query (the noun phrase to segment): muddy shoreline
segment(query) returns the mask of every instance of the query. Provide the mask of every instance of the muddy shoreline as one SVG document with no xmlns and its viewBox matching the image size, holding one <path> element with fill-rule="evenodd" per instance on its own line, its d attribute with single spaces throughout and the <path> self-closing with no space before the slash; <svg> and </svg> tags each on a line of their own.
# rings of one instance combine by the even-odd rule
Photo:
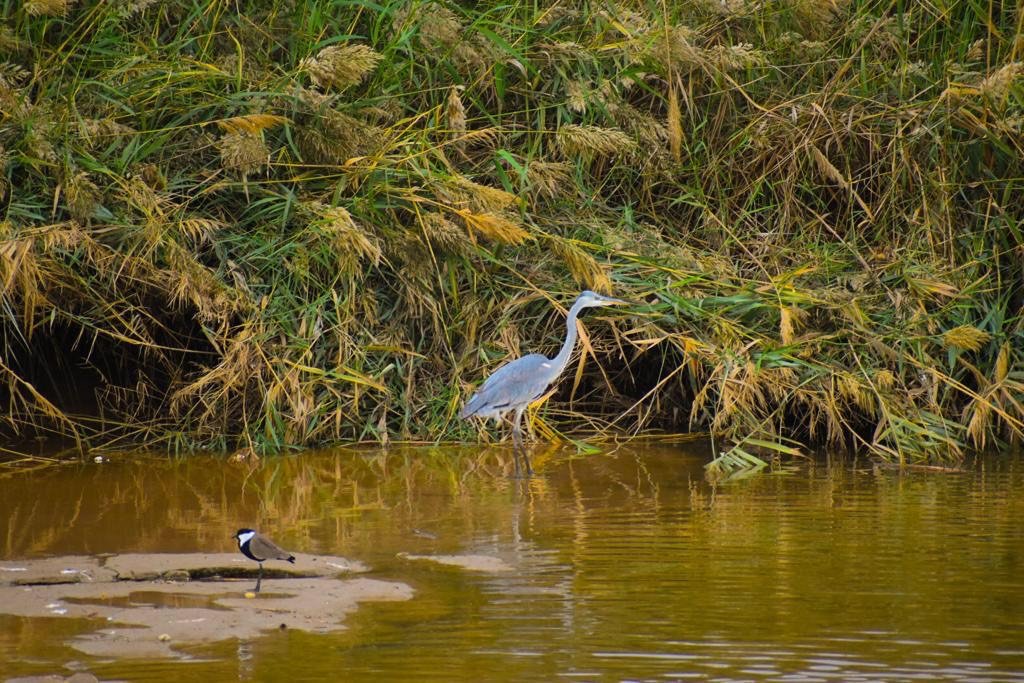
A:
<svg viewBox="0 0 1024 683">
<path fill-rule="evenodd" d="M 16 616 L 80 618 L 95 622 L 97 629 L 69 640 L 68 645 L 93 656 L 139 657 L 181 657 L 176 646 L 234 638 L 252 638 L 272 629 L 291 628 L 320 633 L 342 629 L 344 618 L 364 601 L 410 600 L 414 590 L 404 583 L 359 577 L 368 568 L 361 563 L 335 556 L 298 555 L 295 564 L 269 563 L 265 566 L 262 593 L 251 593 L 258 565 L 236 554 L 127 554 L 100 557 L 68 556 L 29 560 L 0 562 L 0 612 Z"/>
</svg>

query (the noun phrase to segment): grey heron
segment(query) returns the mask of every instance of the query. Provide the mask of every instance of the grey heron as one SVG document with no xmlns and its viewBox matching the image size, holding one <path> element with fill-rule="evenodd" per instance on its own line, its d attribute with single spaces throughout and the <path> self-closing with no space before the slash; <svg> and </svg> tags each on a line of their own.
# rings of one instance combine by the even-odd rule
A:
<svg viewBox="0 0 1024 683">
<path fill-rule="evenodd" d="M 540 354 L 530 354 L 511 361 L 498 368 L 480 387 L 466 403 L 460 413 L 460 418 L 466 419 L 475 416 L 500 420 L 505 413 L 514 411 L 512 426 L 513 445 L 517 458 L 516 462 L 517 470 L 519 452 L 524 457 L 528 474 L 532 474 L 531 462 L 523 449 L 521 426 L 522 416 L 527 406 L 542 397 L 549 387 L 559 376 L 568 364 L 577 339 L 576 320 L 581 311 L 585 308 L 624 304 L 628 302 L 586 290 L 581 293 L 568 312 L 566 337 L 558 354 L 553 359 Z"/>
</svg>

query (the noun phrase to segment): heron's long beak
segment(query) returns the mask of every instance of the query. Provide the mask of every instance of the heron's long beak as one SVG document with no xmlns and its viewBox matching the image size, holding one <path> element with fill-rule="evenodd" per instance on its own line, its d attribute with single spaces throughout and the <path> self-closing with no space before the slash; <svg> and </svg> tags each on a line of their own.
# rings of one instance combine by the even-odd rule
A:
<svg viewBox="0 0 1024 683">
<path fill-rule="evenodd" d="M 604 296 L 602 299 L 602 303 L 605 305 L 626 305 L 630 303 L 628 301 L 612 297 Z"/>
</svg>

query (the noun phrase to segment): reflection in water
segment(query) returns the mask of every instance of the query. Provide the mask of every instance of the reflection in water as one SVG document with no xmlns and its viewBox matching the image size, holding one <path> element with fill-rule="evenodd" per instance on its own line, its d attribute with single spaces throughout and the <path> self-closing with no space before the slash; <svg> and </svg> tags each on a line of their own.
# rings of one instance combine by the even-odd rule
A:
<svg viewBox="0 0 1024 683">
<path fill-rule="evenodd" d="M 140 590 L 124 596 L 103 596 L 83 598 L 65 597 L 64 601 L 74 604 L 111 606 L 128 608 L 137 607 L 171 608 L 176 609 L 197 608 L 229 611 L 226 607 L 219 605 L 216 600 L 218 595 L 202 595 L 187 593 L 168 593 Z"/>
<path fill-rule="evenodd" d="M 554 449 L 533 455 L 542 477 L 512 480 L 510 450 L 434 448 L 364 452 L 336 451 L 267 459 L 252 466 L 211 458 L 126 458 L 3 476 L 0 490 L 0 559 L 72 553 L 233 551 L 232 531 L 244 525 L 259 528 L 296 551 L 346 555 L 375 567 L 375 575 L 412 584 L 418 592 L 411 602 L 363 606 L 340 635 L 277 631 L 258 641 L 215 643 L 188 649 L 192 662 L 82 662 L 99 677 L 174 677 L 181 680 L 351 677 L 515 680 L 592 679 L 852 680 L 945 679 L 1024 680 L 1024 462 L 1010 457 L 972 463 L 963 474 L 878 472 L 865 463 L 817 464 L 712 487 L 702 476 L 707 453 L 694 446 L 629 447 L 585 458 Z M 0 661 L 11 661 L 17 674 L 63 671 L 64 663 L 83 658 L 60 644 L 87 625 L 0 617 Z M 480 573 L 401 559 L 398 555 L 471 553 L 497 556 L 514 568 L 512 572 Z"/>
<path fill-rule="evenodd" d="M 238 664 L 238 680 L 251 680 L 253 676 L 254 662 L 253 646 L 249 641 L 243 640 L 239 640 L 236 649 L 236 656 Z"/>
</svg>

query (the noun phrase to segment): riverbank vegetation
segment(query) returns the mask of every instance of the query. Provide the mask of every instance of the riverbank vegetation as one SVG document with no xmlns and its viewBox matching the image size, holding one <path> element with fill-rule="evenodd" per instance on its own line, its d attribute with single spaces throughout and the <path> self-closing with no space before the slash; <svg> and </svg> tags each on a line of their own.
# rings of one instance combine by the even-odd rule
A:
<svg viewBox="0 0 1024 683">
<path fill-rule="evenodd" d="M 831 0 L 697 0 L 682 3 L 570 2 L 511 3 L 92 0 L 5 0 L 0 38 L 0 382 L 7 429 L 18 433 L 59 432 L 94 447 L 140 441 L 175 448 L 244 446 L 260 452 L 340 441 L 475 439 L 476 428 L 457 419 L 458 408 L 478 381 L 513 354 L 556 350 L 567 303 L 583 287 L 630 298 L 636 306 L 587 317 L 582 359 L 532 421 L 541 436 L 607 428 L 626 433 L 709 430 L 725 445 L 719 467 L 819 445 L 865 448 L 891 461 L 957 460 L 969 449 L 1020 439 L 1024 427 L 1023 304 L 1024 15 L 1010 3 Z"/>
</svg>

